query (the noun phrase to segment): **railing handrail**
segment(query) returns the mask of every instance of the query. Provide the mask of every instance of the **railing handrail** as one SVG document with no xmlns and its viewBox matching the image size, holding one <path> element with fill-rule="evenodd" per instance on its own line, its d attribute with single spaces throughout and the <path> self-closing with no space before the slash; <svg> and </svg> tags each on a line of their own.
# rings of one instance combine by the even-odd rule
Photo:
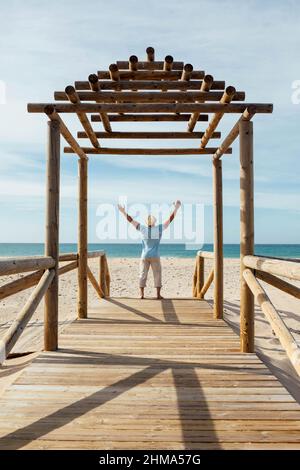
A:
<svg viewBox="0 0 300 470">
<path fill-rule="evenodd" d="M 49 287 L 55 275 L 55 270 L 56 262 L 51 256 L 21 256 L 19 257 L 4 257 L 0 258 L 0 275 L 15 274 L 31 271 L 28 275 L 19 278 L 0 286 L 0 300 L 29 288 L 35 287 L 28 300 L 5 335 L 0 341 L 0 364 L 2 364 L 24 330 Z M 88 252 L 88 258 L 100 258 L 100 268 L 99 283 L 96 279 L 87 265 L 87 271 L 88 277 L 101 298 L 110 296 L 110 277 L 105 251 L 103 250 L 94 251 Z M 60 255 L 58 260 L 62 262 L 70 262 L 57 267 L 58 276 L 78 268 L 78 253 L 64 253 Z"/>
<path fill-rule="evenodd" d="M 283 348 L 298 374 L 300 377 L 300 349 L 295 339 L 278 312 L 272 303 L 264 289 L 257 280 L 255 275 L 250 268 L 246 268 L 243 272 L 243 277 L 245 280 L 254 297 L 270 324 L 274 332 L 278 338 Z"/>
<path fill-rule="evenodd" d="M 41 269 L 49 269 L 55 266 L 55 261 L 52 257 L 48 256 L 21 256 L 19 257 L 0 257 L 0 276 L 5 275 L 17 274 L 23 272 L 35 271 Z"/>
<path fill-rule="evenodd" d="M 298 262 L 266 257 L 260 256 L 248 255 L 243 257 L 243 262 L 246 267 L 269 273 L 270 274 L 282 276 L 294 280 L 300 280 L 300 263 Z"/>
<path fill-rule="evenodd" d="M 204 251 L 199 250 L 197 253 L 197 256 L 204 257 L 202 258 L 214 259 L 214 252 Z"/>
<path fill-rule="evenodd" d="M 61 253 L 59 256 L 59 261 L 74 261 L 78 259 L 78 253 L 74 252 L 71 252 L 67 253 Z M 88 258 L 93 258 L 100 257 L 106 254 L 104 250 L 97 250 L 95 251 L 89 251 L 87 254 Z"/>
</svg>

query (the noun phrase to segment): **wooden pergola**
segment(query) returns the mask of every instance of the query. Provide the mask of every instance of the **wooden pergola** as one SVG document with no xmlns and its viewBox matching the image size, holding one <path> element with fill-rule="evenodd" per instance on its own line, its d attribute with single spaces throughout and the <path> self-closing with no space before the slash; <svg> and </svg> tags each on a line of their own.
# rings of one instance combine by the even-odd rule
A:
<svg viewBox="0 0 300 470">
<path fill-rule="evenodd" d="M 273 104 L 245 103 L 245 93 L 225 84 L 200 70 L 194 70 L 192 65 L 173 60 L 172 56 L 166 56 L 164 61 L 156 61 L 153 47 L 148 47 L 146 61 L 141 61 L 134 55 L 125 61 L 119 61 L 110 65 L 108 70 L 102 70 L 90 75 L 87 81 L 78 81 L 72 86 L 67 86 L 64 91 L 55 91 L 53 103 L 30 103 L 27 110 L 31 113 L 45 113 L 48 117 L 47 203 L 45 255 L 54 258 L 56 265 L 55 275 L 46 294 L 45 311 L 45 349 L 54 351 L 57 347 L 58 291 L 59 216 L 60 134 L 70 146 L 64 147 L 64 152 L 75 154 L 79 157 L 78 279 L 79 283 L 78 317 L 87 318 L 87 276 L 88 270 L 87 201 L 88 155 L 100 154 L 109 155 L 164 155 L 168 156 L 187 155 L 211 155 L 213 172 L 214 222 L 214 316 L 222 319 L 223 311 L 223 218 L 222 185 L 222 155 L 232 154 L 231 144 L 240 135 L 240 192 L 241 272 L 245 271 L 244 256 L 254 254 L 253 159 L 253 126 L 251 120 L 256 113 L 272 113 Z M 241 351 L 252 352 L 254 347 L 254 307 L 253 296 L 243 276 L 241 276 Z M 103 145 L 104 139 L 138 139 L 148 141 L 152 139 L 197 139 L 198 147 L 148 148 L 113 148 Z M 182 122 L 183 131 L 147 132 L 134 131 L 136 122 Z M 222 138 L 218 127 L 221 121 L 228 114 L 239 114 L 238 120 L 221 143 L 210 146 L 210 141 Z M 63 114 L 76 114 L 82 127 L 74 137 L 62 117 Z M 133 130 L 129 132 L 115 131 L 114 126 L 119 122 L 133 122 Z M 101 122 L 104 130 L 97 131 L 92 124 Z M 204 125 L 202 131 L 194 131 L 198 122 Z M 79 144 L 81 139 L 88 139 L 89 146 Z"/>
</svg>

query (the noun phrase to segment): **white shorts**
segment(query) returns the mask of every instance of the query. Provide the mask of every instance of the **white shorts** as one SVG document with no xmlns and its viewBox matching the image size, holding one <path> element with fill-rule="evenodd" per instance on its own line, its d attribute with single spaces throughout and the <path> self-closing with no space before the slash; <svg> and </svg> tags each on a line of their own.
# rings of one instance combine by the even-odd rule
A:
<svg viewBox="0 0 300 470">
<path fill-rule="evenodd" d="M 147 279 L 150 266 L 151 266 L 153 274 L 154 280 L 154 286 L 157 288 L 162 286 L 162 274 L 160 258 L 142 258 L 140 262 L 140 266 L 139 285 L 143 289 L 146 285 Z"/>
</svg>

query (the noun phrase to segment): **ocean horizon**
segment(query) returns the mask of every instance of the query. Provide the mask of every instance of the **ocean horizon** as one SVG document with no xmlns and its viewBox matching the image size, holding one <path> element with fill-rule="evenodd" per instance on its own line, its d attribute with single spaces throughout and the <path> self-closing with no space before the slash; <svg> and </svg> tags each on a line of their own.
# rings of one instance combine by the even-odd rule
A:
<svg viewBox="0 0 300 470">
<path fill-rule="evenodd" d="M 140 256 L 141 250 L 141 244 L 113 243 L 89 243 L 88 246 L 89 251 L 105 250 L 108 257 L 118 258 L 121 257 L 136 258 Z M 42 255 L 44 252 L 44 243 L 0 243 L 0 257 L 8 257 Z M 276 257 L 300 258 L 300 244 L 255 244 L 255 254 Z M 188 258 L 194 258 L 198 250 L 209 251 L 213 251 L 213 244 L 205 244 L 201 247 L 190 249 L 183 244 L 172 244 L 162 243 L 160 246 L 160 255 L 163 257 Z M 240 254 L 240 244 L 224 244 L 224 258 L 239 258 Z M 60 243 L 60 253 L 77 252 L 77 243 Z"/>
</svg>

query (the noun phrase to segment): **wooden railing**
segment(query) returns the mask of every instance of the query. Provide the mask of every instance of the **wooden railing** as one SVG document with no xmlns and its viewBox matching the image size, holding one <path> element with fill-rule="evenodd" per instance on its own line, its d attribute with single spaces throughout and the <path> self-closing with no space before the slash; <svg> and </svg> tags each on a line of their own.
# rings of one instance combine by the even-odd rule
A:
<svg viewBox="0 0 300 470">
<path fill-rule="evenodd" d="M 243 271 L 243 277 L 246 282 L 256 301 L 265 315 L 282 346 L 298 374 L 300 376 L 300 349 L 295 339 L 271 301 L 266 292 L 257 279 L 257 278 L 299 299 L 300 299 L 300 288 L 278 277 L 281 276 L 293 280 L 300 281 L 300 262 L 290 261 L 283 259 L 255 256 L 244 256 L 243 263 L 246 268 Z"/>
<path fill-rule="evenodd" d="M 205 260 L 206 259 L 214 260 L 214 252 L 198 251 L 196 258 L 195 270 L 193 280 L 193 297 L 203 299 L 206 293 L 214 279 L 214 268 L 211 269 L 208 276 L 205 282 L 204 278 Z"/>
<path fill-rule="evenodd" d="M 32 256 L 34 257 L 0 258 L 0 276 L 31 272 L 28 275 L 5 284 L 0 287 L 0 300 L 27 289 L 36 286 L 18 315 L 4 336 L 0 341 L 0 365 L 5 360 L 24 330 L 47 291 L 55 275 L 55 260 L 49 256 Z M 94 252 L 88 252 L 88 258 L 99 258 L 99 283 L 96 279 L 89 267 L 87 265 L 87 276 L 101 299 L 110 295 L 110 276 L 106 256 L 103 250 Z M 58 274 L 62 275 L 75 269 L 78 268 L 78 253 L 67 253 L 59 256 L 59 262 L 70 262 L 62 266 L 58 267 Z"/>
</svg>

